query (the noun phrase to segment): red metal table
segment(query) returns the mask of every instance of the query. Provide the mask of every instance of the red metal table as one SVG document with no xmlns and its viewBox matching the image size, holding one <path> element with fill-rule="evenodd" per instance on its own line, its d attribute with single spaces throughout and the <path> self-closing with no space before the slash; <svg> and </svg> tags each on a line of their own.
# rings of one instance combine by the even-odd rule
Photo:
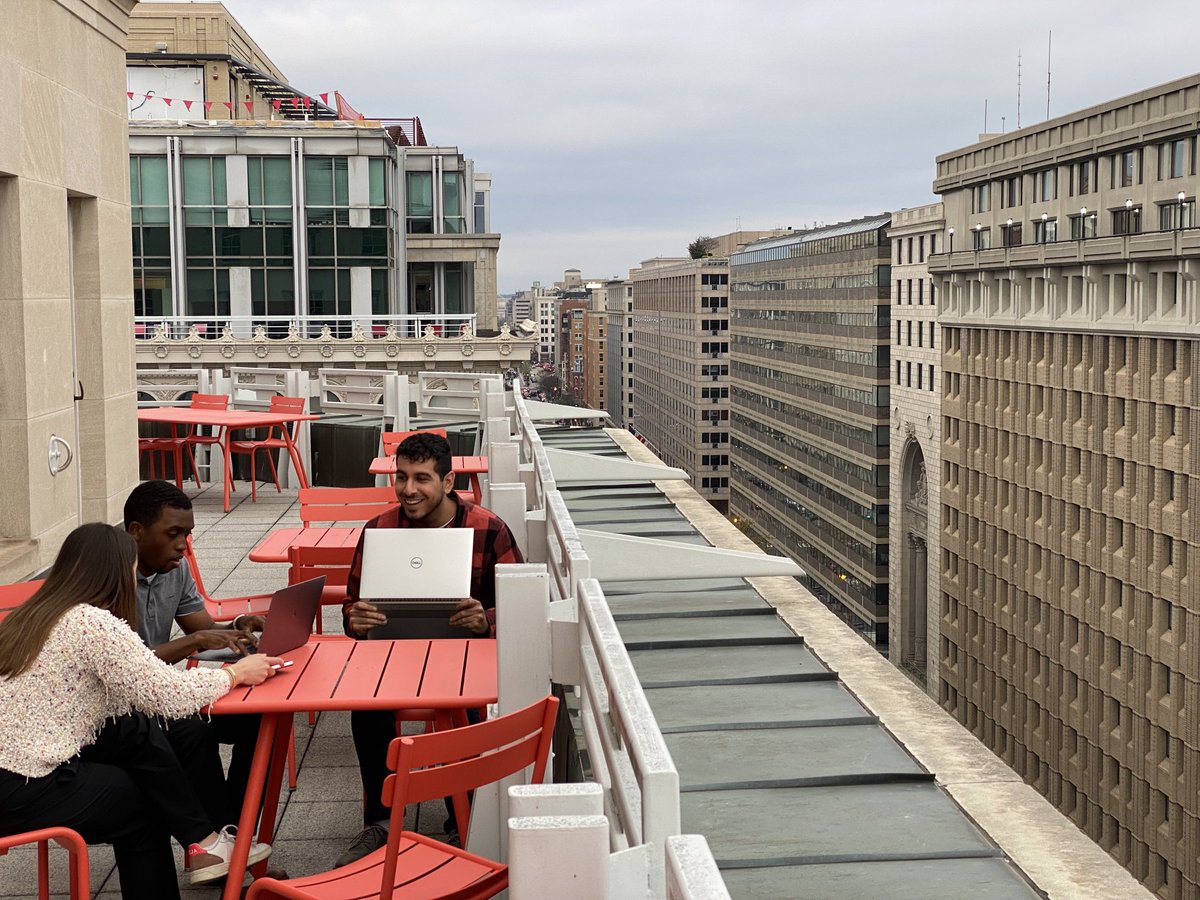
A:
<svg viewBox="0 0 1200 900">
<path fill-rule="evenodd" d="M 250 552 L 248 557 L 251 561 L 271 563 L 289 563 L 289 551 L 292 546 L 307 547 L 335 547 L 356 546 L 363 526 L 338 526 L 334 527 L 318 526 L 297 526 L 271 530 Z"/>
<path fill-rule="evenodd" d="M 475 502 L 481 502 L 482 494 L 478 475 L 488 471 L 489 460 L 487 456 L 452 456 L 452 471 L 457 474 L 463 474 L 468 475 Z M 383 456 L 374 458 L 369 467 L 369 473 L 375 475 L 384 475 L 393 476 L 396 471 L 396 460 L 394 456 Z"/>
<path fill-rule="evenodd" d="M 489 639 L 468 640 L 314 641 L 285 656 L 296 664 L 258 686 L 233 690 L 210 707 L 213 714 L 259 713 L 262 719 L 223 900 L 235 900 L 240 896 L 256 814 L 261 799 L 263 803 L 257 841 L 271 842 L 294 713 L 306 711 L 429 708 L 439 711 L 439 727 L 466 724 L 466 709 L 483 707 L 497 699 L 496 641 Z"/>
<path fill-rule="evenodd" d="M 232 476 L 230 460 L 230 435 L 235 430 L 272 426 L 276 425 L 285 426 L 291 423 L 319 419 L 320 414 L 296 413 L 275 413 L 264 411 L 234 410 L 220 410 L 186 407 L 152 407 L 138 410 L 138 421 L 163 423 L 173 425 L 206 426 L 220 429 L 221 441 L 224 458 L 224 511 L 229 512 L 229 499 Z M 289 455 L 303 487 L 308 487 L 307 475 L 288 428 L 282 430 Z"/>
</svg>

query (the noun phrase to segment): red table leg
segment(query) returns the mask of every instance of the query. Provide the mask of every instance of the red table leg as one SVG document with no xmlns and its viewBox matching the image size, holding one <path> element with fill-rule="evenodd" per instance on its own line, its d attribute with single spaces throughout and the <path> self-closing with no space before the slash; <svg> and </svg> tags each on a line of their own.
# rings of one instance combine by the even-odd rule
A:
<svg viewBox="0 0 1200 900">
<path fill-rule="evenodd" d="M 241 894 L 250 844 L 253 839 L 255 821 L 257 817 L 272 754 L 280 726 L 280 722 L 287 714 L 263 714 L 261 722 L 238 826 L 238 832 L 221 900 L 238 900 Z"/>
</svg>

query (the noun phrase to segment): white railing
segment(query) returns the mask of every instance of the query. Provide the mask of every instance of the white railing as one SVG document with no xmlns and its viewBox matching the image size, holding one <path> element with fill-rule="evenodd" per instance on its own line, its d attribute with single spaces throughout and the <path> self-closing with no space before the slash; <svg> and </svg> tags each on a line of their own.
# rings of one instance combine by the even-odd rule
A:
<svg viewBox="0 0 1200 900">
<path fill-rule="evenodd" d="M 514 435 L 489 433 L 489 455 L 499 456 L 502 445 L 516 445 L 515 455 L 521 484 L 511 485 L 529 498 L 531 507 L 517 526 L 531 544 L 526 558 L 544 565 L 512 567 L 512 576 L 497 574 L 498 604 L 505 622 L 522 625 L 511 644 L 501 631 L 499 648 L 500 684 L 531 693 L 529 697 L 502 697 L 502 706 L 520 704 L 550 690 L 551 682 L 578 686 L 582 729 L 599 794 L 580 791 L 579 784 L 508 788 L 508 795 L 494 800 L 510 854 L 512 900 L 545 900 L 560 896 L 563 884 L 574 885 L 570 895 L 585 900 L 640 898 L 683 900 L 725 900 L 729 897 L 703 836 L 680 837 L 679 776 L 620 635 L 599 582 L 591 577 L 591 562 L 556 484 L 548 455 L 522 399 L 518 380 L 506 398 L 512 403 Z M 555 878 L 545 878 L 544 859 L 555 858 Z M 596 836 L 607 828 L 607 847 Z M 511 486 L 492 483 L 488 488 L 500 491 Z M 549 649 L 530 646 L 546 639 Z"/>
<path fill-rule="evenodd" d="M 142 340 L 163 339 L 172 340 L 199 339 L 215 340 L 227 336 L 246 340 L 260 338 L 285 340 L 330 338 L 348 339 L 360 336 L 369 339 L 425 338 L 430 337 L 457 338 L 465 334 L 474 334 L 476 327 L 476 314 L 438 315 L 309 315 L 134 317 L 134 337 Z"/>
</svg>

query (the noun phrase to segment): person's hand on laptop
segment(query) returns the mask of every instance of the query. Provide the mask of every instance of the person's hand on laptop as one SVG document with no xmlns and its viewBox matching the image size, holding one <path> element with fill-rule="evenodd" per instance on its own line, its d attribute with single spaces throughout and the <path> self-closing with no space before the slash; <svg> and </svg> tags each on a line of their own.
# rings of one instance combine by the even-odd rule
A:
<svg viewBox="0 0 1200 900">
<path fill-rule="evenodd" d="M 247 614 L 241 614 L 235 618 L 229 627 L 233 630 L 251 634 L 255 632 L 261 633 L 265 625 L 265 620 L 262 616 Z"/>
<path fill-rule="evenodd" d="M 358 600 L 350 608 L 347 614 L 347 621 L 349 629 L 356 635 L 363 636 L 371 629 L 387 623 L 387 616 L 374 605 L 364 600 Z"/>
<path fill-rule="evenodd" d="M 464 627 L 476 634 L 486 634 L 491 630 L 482 604 L 476 598 L 467 598 L 459 602 L 449 621 L 449 625 Z"/>
<path fill-rule="evenodd" d="M 197 630 L 188 636 L 194 641 L 198 650 L 221 650 L 228 649 L 244 655 L 252 651 L 257 644 L 256 636 L 246 631 L 221 628 Z"/>
</svg>

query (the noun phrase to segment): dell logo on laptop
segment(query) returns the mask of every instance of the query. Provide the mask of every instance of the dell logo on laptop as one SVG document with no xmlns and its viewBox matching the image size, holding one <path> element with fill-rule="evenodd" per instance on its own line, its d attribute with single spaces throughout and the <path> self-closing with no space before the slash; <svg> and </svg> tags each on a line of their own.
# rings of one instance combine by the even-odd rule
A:
<svg viewBox="0 0 1200 900">
<path fill-rule="evenodd" d="M 411 558 L 410 563 L 410 567 L 414 569 L 419 569 L 423 566 L 423 561 L 421 557 L 417 556 Z"/>
</svg>

